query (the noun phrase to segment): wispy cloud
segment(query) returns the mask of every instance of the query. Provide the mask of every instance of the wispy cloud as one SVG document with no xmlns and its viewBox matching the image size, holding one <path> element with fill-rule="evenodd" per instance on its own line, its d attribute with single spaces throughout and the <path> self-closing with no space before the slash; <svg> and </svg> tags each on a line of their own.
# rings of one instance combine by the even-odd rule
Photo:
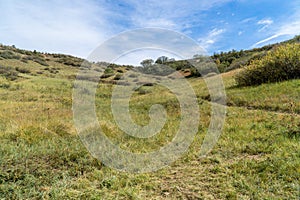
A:
<svg viewBox="0 0 300 200">
<path fill-rule="evenodd" d="M 0 0 L 1 19 L 0 24 L 0 42 L 7 44 L 14 44 L 20 48 L 51 52 L 65 53 L 85 57 L 97 46 L 111 37 L 121 32 L 138 28 L 149 27 L 164 28 L 184 33 L 196 40 L 211 53 L 216 49 L 224 50 L 230 48 L 246 48 L 256 42 L 253 46 L 260 45 L 286 34 L 291 35 L 300 33 L 300 21 L 299 14 L 288 17 L 294 13 L 299 13 L 299 6 L 293 5 L 287 1 L 281 3 L 265 0 L 266 4 L 262 5 L 259 12 L 254 9 L 257 4 L 246 0 L 192 0 L 188 1 L 176 0 L 146 0 L 142 1 L 130 0 L 87 0 L 83 1 L 79 0 L 49 0 L 45 1 L 37 0 L 20 1 L 16 0 Z M 271 5 L 278 8 L 285 8 L 278 12 L 263 13 Z M 283 15 L 287 21 L 282 22 Z M 234 7 L 234 17 L 232 12 Z M 160 37 L 155 39 L 160 41 Z"/>
<path fill-rule="evenodd" d="M 208 49 L 219 40 L 222 34 L 225 33 L 226 30 L 224 29 L 220 29 L 214 28 L 216 29 L 211 30 L 206 37 L 200 38 L 198 40 L 200 44 L 203 48 Z"/>
<path fill-rule="evenodd" d="M 272 40 L 277 38 L 281 36 L 293 36 L 300 33 L 300 19 L 299 21 L 295 21 L 289 24 L 284 25 L 279 28 L 276 32 L 276 33 L 269 37 L 260 41 L 259 41 L 253 45 L 252 44 L 252 48 L 253 48 L 271 41 Z"/>
<path fill-rule="evenodd" d="M 255 20 L 257 18 L 255 17 L 252 17 L 244 19 L 240 22 L 243 23 L 248 23 Z"/>
<path fill-rule="evenodd" d="M 300 15 L 296 14 L 298 15 L 294 15 L 294 21 L 290 21 L 290 19 L 289 19 L 280 26 L 274 30 L 272 32 L 271 36 L 268 37 L 255 43 L 255 44 L 251 46 L 253 48 L 271 41 L 281 36 L 292 36 L 296 35 L 300 33 Z"/>
<path fill-rule="evenodd" d="M 99 60 L 109 62 L 120 62 L 120 60 L 125 63 L 129 64 L 139 64 L 140 61 L 146 58 L 150 58 L 155 59 L 160 56 L 165 55 L 171 57 L 185 59 L 191 58 L 194 55 L 198 54 L 202 55 L 206 53 L 204 49 L 192 39 L 184 35 L 177 32 L 165 29 L 155 28 L 146 28 L 142 29 L 136 29 L 132 31 L 123 32 L 123 33 L 106 41 L 93 52 L 88 58 L 89 60 L 94 61 Z M 137 57 L 131 56 L 133 55 Z"/>
<path fill-rule="evenodd" d="M 273 20 L 269 19 L 262 19 L 261 21 L 260 19 L 257 23 L 258 25 L 262 25 L 262 26 L 259 30 L 259 32 L 261 32 L 265 30 L 272 24 L 273 24 Z"/>
<path fill-rule="evenodd" d="M 273 35 L 256 43 L 253 45 L 252 44 L 252 48 L 256 47 L 267 42 L 280 36 L 279 34 L 274 34 L 276 35 Z"/>
<path fill-rule="evenodd" d="M 273 20 L 269 19 L 263 19 L 259 21 L 258 20 L 257 24 L 262 25 L 269 25 L 273 23 Z"/>
<path fill-rule="evenodd" d="M 190 27 L 192 23 L 200 23 L 202 19 L 201 18 L 201 12 L 209 9 L 215 6 L 219 6 L 223 4 L 233 0 L 204 0 L 200 1 L 196 0 L 185 1 L 179 0 L 168 1 L 156 0 L 147 0 L 146 2 L 142 2 L 133 0 L 127 0 L 128 4 L 130 4 L 134 11 L 131 14 L 130 18 L 133 26 L 136 27 L 151 27 L 170 28 L 179 31 L 183 31 L 186 27 Z M 198 17 L 191 17 L 196 16 Z"/>
<path fill-rule="evenodd" d="M 18 46 L 44 51 L 70 53 L 80 56 L 86 56 L 98 43 L 106 38 L 109 32 L 98 32 L 99 28 L 108 28 L 107 26 L 108 22 L 104 16 L 108 13 L 97 4 L 85 3 L 81 1 L 60 1 L 56 0 L 50 1 L 33 1 L 29 3 L 25 1 L 9 0 L 3 2 L 1 7 L 5 5 L 6 12 L 1 15 L 6 20 L 8 32 L 0 32 L 0 38 L 4 38 L 8 41 L 18 41 Z"/>
<path fill-rule="evenodd" d="M 113 3 L 103 0 L 96 1 L 92 0 L 81 1 L 77 0 L 72 1 L 70 0 L 61 1 L 57 0 L 41 1 L 37 0 L 26 1 L 10 0 L 2 0 L 0 7 L 3 20 L 0 23 L 0 29 L 6 31 L 0 31 L 0 37 L 2 41 L 11 41 L 8 43 L 15 44 L 21 48 L 34 49 L 42 51 L 68 53 L 83 57 L 87 56 L 93 48 L 113 35 L 126 30 L 144 27 L 154 27 L 165 28 L 183 32 L 192 26 L 193 23 L 198 23 L 202 20 L 199 16 L 203 11 L 232 0 L 207 0 L 199 1 L 195 0 L 187 1 L 176 0 L 172 1 L 148 0 L 144 2 L 132 0 L 124 1 L 117 1 Z M 192 18 L 191 15 L 198 16 Z"/>
<path fill-rule="evenodd" d="M 288 37 L 292 37 L 300 34 L 300 5 L 296 1 L 290 4 L 292 5 L 293 9 L 286 12 L 290 13 L 284 19 L 284 20 L 273 25 L 273 27 L 269 32 L 267 37 L 257 42 L 250 47 L 255 47 L 266 44 L 268 42 L 270 42 L 277 39 L 281 37 L 287 38 Z M 266 21 L 266 23 L 271 23 L 267 21 Z"/>
</svg>

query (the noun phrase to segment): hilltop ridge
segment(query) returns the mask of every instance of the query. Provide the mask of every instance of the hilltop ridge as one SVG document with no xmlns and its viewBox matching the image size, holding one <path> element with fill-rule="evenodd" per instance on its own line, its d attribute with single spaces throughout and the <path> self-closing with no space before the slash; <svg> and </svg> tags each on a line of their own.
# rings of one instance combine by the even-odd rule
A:
<svg viewBox="0 0 300 200">
<path fill-rule="evenodd" d="M 118 72 L 120 73 L 133 68 L 133 66 L 127 65 L 121 65 L 110 63 L 100 62 L 88 62 L 81 58 L 69 55 L 52 53 L 43 53 L 35 50 L 33 51 L 24 50 L 16 48 L 14 45 L 10 46 L 0 44 L 0 66 L 10 68 L 11 72 L 9 74 L 21 73 L 36 75 L 56 76 L 70 78 L 74 78 L 75 73 L 80 67 L 93 68 L 102 72 L 99 68 L 102 66 L 108 66 L 111 70 L 106 71 L 103 78 L 107 78 L 116 76 Z M 214 54 L 210 56 L 210 59 L 215 62 L 220 72 L 227 72 L 248 65 L 253 60 L 262 58 L 269 51 L 275 47 L 281 45 L 300 42 L 300 36 L 295 36 L 294 38 L 280 43 L 272 44 L 260 48 L 256 48 L 248 50 L 242 50 L 238 51 L 234 50 L 227 52 L 214 53 Z M 171 59 L 163 63 L 162 63 L 178 71 L 182 72 L 183 75 L 187 77 L 200 76 L 200 74 L 196 71 L 188 60 L 177 60 Z M 190 58 L 194 60 L 197 56 Z M 154 64 L 161 64 L 156 61 Z M 3 68 L 2 70 L 1 70 L 4 75 Z"/>
</svg>

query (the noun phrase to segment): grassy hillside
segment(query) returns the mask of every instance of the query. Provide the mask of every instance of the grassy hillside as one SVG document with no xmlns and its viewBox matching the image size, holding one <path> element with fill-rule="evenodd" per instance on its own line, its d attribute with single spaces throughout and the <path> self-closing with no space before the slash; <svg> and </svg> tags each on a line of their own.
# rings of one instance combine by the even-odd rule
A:
<svg viewBox="0 0 300 200">
<path fill-rule="evenodd" d="M 300 80 L 298 79 L 246 87 L 236 87 L 234 76 L 242 69 L 235 70 L 222 74 L 226 90 L 228 106 L 224 130 L 216 146 L 206 157 L 200 159 L 198 154 L 210 120 L 210 96 L 203 79 L 193 78 L 188 79 L 199 98 L 199 103 L 201 116 L 199 130 L 191 147 L 185 155 L 170 166 L 156 172 L 144 174 L 130 174 L 113 170 L 105 166 L 89 154 L 77 135 L 73 123 L 72 108 L 72 89 L 76 73 L 80 67 L 82 59 L 58 54 L 45 54 L 21 50 L 11 47 L 1 46 L 0 55 L 0 142 L 0 199 L 200 199 L 298 199 L 300 188 L 300 142 Z M 158 149 L 172 139 L 179 123 L 180 113 L 176 99 L 168 90 L 157 85 L 151 86 L 143 86 L 135 92 L 131 100 L 132 106 L 132 118 L 139 124 L 146 125 L 149 119 L 147 114 L 150 106 L 155 102 L 166 106 L 169 117 L 168 126 L 157 136 L 147 140 L 135 140 L 121 132 L 112 119 L 110 100 L 113 85 L 124 72 L 131 70 L 130 66 L 113 66 L 104 72 L 105 80 L 98 85 L 96 97 L 97 112 L 100 124 L 105 133 L 113 142 L 117 143 L 124 149 L 140 152 Z M 89 70 L 102 70 L 97 63 L 87 63 L 84 67 Z M 89 79 L 88 76 L 81 79 Z M 133 77 L 139 81 L 139 77 Z"/>
</svg>

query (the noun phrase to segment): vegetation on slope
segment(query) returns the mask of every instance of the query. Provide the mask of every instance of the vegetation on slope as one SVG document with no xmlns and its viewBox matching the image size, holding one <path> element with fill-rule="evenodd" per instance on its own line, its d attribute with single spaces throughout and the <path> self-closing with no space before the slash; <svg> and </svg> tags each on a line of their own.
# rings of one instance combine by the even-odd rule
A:
<svg viewBox="0 0 300 200">
<path fill-rule="evenodd" d="M 209 125 L 211 113 L 208 90 L 203 79 L 193 78 L 188 79 L 199 98 L 199 103 L 201 119 L 198 132 L 193 143 L 186 154 L 168 168 L 146 174 L 130 174 L 113 170 L 105 166 L 98 160 L 92 157 L 81 142 L 73 126 L 72 105 L 72 93 L 73 83 L 78 67 L 76 58 L 62 55 L 50 55 L 19 50 L 12 47 L 10 51 L 19 56 L 0 59 L 0 191 L 0 199 L 199 199 L 299 199 L 300 165 L 300 123 L 300 80 L 296 79 L 277 83 L 268 83 L 257 86 L 235 87 L 235 76 L 240 70 L 233 71 L 222 74 L 228 98 L 227 116 L 223 132 L 212 152 L 205 157 L 200 159 L 198 154 L 204 137 Z M 162 133 L 148 140 L 136 140 L 122 132 L 114 122 L 111 110 L 111 94 L 114 86 L 107 81 L 115 81 L 130 68 L 114 65 L 102 73 L 112 75 L 104 79 L 108 82 L 99 83 L 95 97 L 97 114 L 101 127 L 109 138 L 123 149 L 138 153 L 158 149 L 171 140 L 180 122 L 180 110 L 175 97 L 170 91 L 158 85 L 143 86 L 135 91 L 130 101 L 132 118 L 140 125 L 146 125 L 149 121 L 148 112 L 153 103 L 162 104 L 166 108 L 168 115 L 168 122 Z M 21 61 L 28 54 L 42 58 L 50 66 L 45 66 L 33 60 Z M 104 70 L 94 63 L 85 70 Z M 84 81 L 92 77 L 85 76 Z M 2 49 L 1 52 L 9 49 Z"/>
<path fill-rule="evenodd" d="M 290 44 L 282 45 L 277 47 L 273 50 L 268 52 L 267 55 L 260 59 L 254 60 L 251 64 L 247 66 L 237 75 L 236 80 L 238 85 L 241 86 L 258 85 L 264 83 L 274 82 L 278 82 L 291 79 L 295 79 L 300 78 L 300 43 L 296 43 L 294 44 Z"/>
<path fill-rule="evenodd" d="M 212 56 L 212 58 L 215 62 L 217 65 L 220 72 L 227 72 L 248 65 L 253 61 L 261 58 L 265 56 L 267 52 L 278 46 L 288 44 L 292 44 L 299 43 L 300 41 L 300 36 L 295 36 L 293 39 L 285 41 L 280 43 L 272 44 L 260 48 L 256 48 L 249 50 L 242 50 L 238 51 L 234 50 L 228 52 L 224 52 L 216 53 Z"/>
</svg>

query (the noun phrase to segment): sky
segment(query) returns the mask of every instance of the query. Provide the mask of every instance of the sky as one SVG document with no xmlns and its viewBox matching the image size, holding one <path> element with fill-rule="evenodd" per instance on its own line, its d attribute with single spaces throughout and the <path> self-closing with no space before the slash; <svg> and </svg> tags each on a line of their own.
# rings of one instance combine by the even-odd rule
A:
<svg viewBox="0 0 300 200">
<path fill-rule="evenodd" d="M 92 51 L 104 42 L 117 35 L 127 31 L 150 27 L 165 29 L 177 32 L 192 39 L 210 54 L 216 52 L 254 48 L 292 38 L 300 33 L 300 0 L 197 0 L 163 0 L 128 0 L 124 1 L 118 0 L 46 0 L 28 0 L 24 1 L 14 0 L 0 0 L 1 17 L 0 22 L 0 43 L 7 45 L 14 45 L 19 48 L 43 52 L 68 54 L 84 58 L 88 57 Z M 151 50 L 150 49 L 121 57 L 116 63 L 129 64 L 135 64 L 146 57 L 154 59 L 161 55 L 177 57 L 171 53 Z M 163 39 L 158 37 L 157 42 Z"/>
</svg>

